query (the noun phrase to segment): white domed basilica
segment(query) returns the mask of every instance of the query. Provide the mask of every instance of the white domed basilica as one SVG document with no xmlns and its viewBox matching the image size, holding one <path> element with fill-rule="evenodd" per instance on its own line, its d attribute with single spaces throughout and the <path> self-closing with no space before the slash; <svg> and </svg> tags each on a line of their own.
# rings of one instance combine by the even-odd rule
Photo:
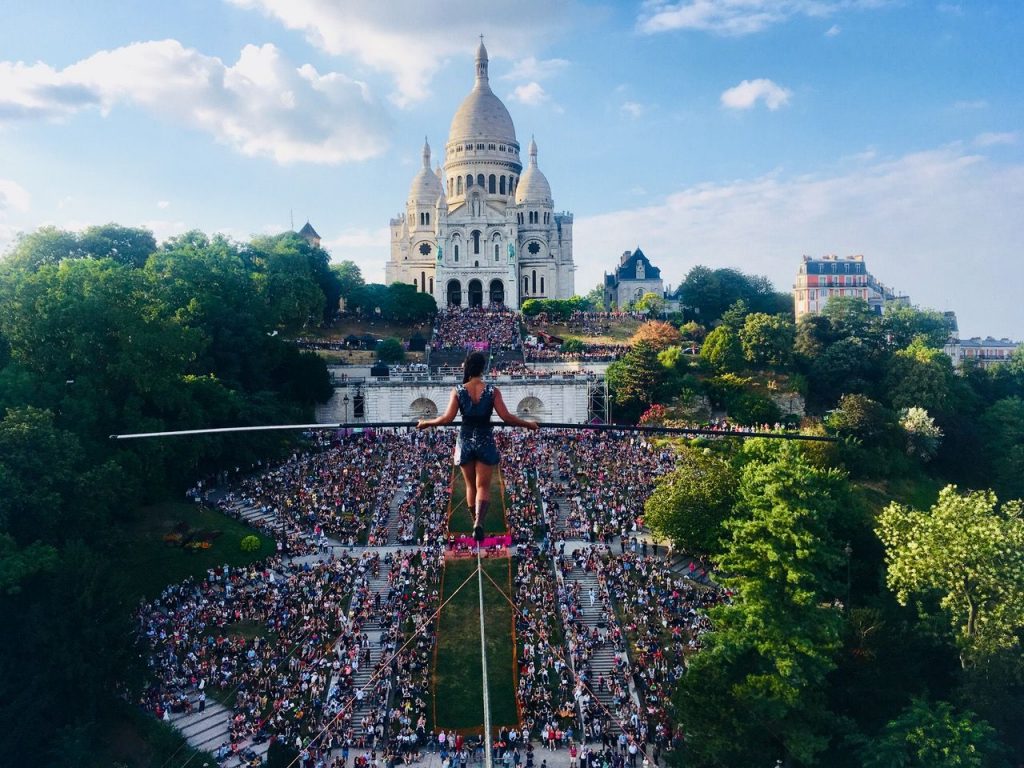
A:
<svg viewBox="0 0 1024 768">
<path fill-rule="evenodd" d="M 475 86 L 454 114 L 446 147 L 444 165 L 432 170 L 429 144 L 423 144 L 423 165 L 412 181 L 404 214 L 391 220 L 391 255 L 385 271 L 387 283 L 406 282 L 434 295 L 439 307 L 454 305 L 466 307 L 500 304 L 517 309 L 528 298 L 570 298 L 574 293 L 574 268 L 572 250 L 572 213 L 554 211 L 550 185 L 537 165 L 537 145 L 530 141 L 528 166 L 523 170 L 514 125 L 508 110 L 489 85 L 487 52 L 481 40 L 476 57 Z"/>
</svg>

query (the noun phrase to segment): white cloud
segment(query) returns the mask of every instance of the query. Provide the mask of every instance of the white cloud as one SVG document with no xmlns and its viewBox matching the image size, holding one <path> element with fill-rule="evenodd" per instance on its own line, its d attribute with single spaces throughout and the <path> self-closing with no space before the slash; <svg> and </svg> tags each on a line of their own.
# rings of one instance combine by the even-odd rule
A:
<svg viewBox="0 0 1024 768">
<path fill-rule="evenodd" d="M 635 101 L 626 101 L 621 105 L 620 110 L 622 113 L 632 118 L 637 119 L 647 112 L 645 106 Z"/>
<path fill-rule="evenodd" d="M 769 79 L 759 78 L 754 80 L 744 80 L 739 84 L 723 92 L 720 97 L 723 106 L 732 109 L 751 109 L 760 101 L 764 102 L 768 109 L 773 111 L 788 104 L 792 94 L 790 90 L 780 86 Z"/>
<path fill-rule="evenodd" d="M 1024 323 L 1024 303 L 1015 300 L 1012 275 L 1019 275 L 1019 253 L 1024 250 L 1024 165 L 999 165 L 957 144 L 929 151 L 849 167 L 840 162 L 832 173 L 787 178 L 782 174 L 725 183 L 707 183 L 683 189 L 654 205 L 576 218 L 574 247 L 580 267 L 575 283 L 580 291 L 598 283 L 611 258 L 643 233 L 642 248 L 661 269 L 666 281 L 677 285 L 693 265 L 732 266 L 769 276 L 779 290 L 789 291 L 801 254 L 864 253 L 872 271 L 881 281 L 908 292 L 915 304 L 958 311 L 962 333 L 1020 336 Z"/>
<path fill-rule="evenodd" d="M 156 204 L 159 209 L 165 209 L 169 208 L 171 204 L 170 201 L 164 200 L 159 200 Z"/>
<path fill-rule="evenodd" d="M 984 132 L 975 137 L 973 141 L 974 145 L 978 147 L 1007 146 L 1016 144 L 1019 138 L 1018 132 Z"/>
<path fill-rule="evenodd" d="M 363 248 L 378 247 L 389 242 L 390 236 L 390 228 L 386 226 L 375 229 L 363 228 L 352 228 L 344 229 L 337 235 L 324 241 L 325 249 L 334 252 L 339 259 L 345 259 L 343 251 L 349 248 Z"/>
<path fill-rule="evenodd" d="M 636 26 L 640 32 L 650 34 L 681 29 L 689 29 L 733 36 L 752 34 L 796 16 L 823 18 L 848 9 L 863 9 L 880 7 L 888 4 L 890 0 L 682 0 L 675 2 L 664 0 L 644 0 Z"/>
<path fill-rule="evenodd" d="M 0 179 L 0 216 L 9 211 L 24 212 L 29 210 L 31 202 L 31 195 L 27 190 L 15 181 L 7 179 Z"/>
<path fill-rule="evenodd" d="M 239 7 L 262 11 L 289 29 L 302 31 L 313 46 L 337 56 L 351 56 L 373 70 L 386 73 L 394 79 L 396 90 L 392 97 L 398 106 L 408 106 L 430 96 L 429 83 L 448 56 L 473 54 L 479 33 L 485 33 L 490 56 L 522 55 L 556 34 L 571 18 L 572 0 L 520 0 L 516 3 L 489 4 L 484 22 L 479 0 L 450 0 L 441 6 L 416 0 L 391 0 L 387 2 L 322 0 L 226 0 Z"/>
<path fill-rule="evenodd" d="M 841 27 L 837 24 L 833 24 L 824 34 L 828 37 L 834 37 L 838 36 L 841 32 Z"/>
<path fill-rule="evenodd" d="M 534 81 L 516 87 L 508 96 L 508 98 L 525 105 L 532 106 L 539 106 L 548 101 L 550 97 L 541 85 Z"/>
<path fill-rule="evenodd" d="M 515 62 L 511 70 L 500 78 L 504 80 L 516 80 L 537 81 L 553 77 L 566 69 L 570 63 L 567 59 L 556 58 L 540 60 L 533 56 L 529 56 Z"/>
<path fill-rule="evenodd" d="M 976 99 L 974 100 L 958 100 L 953 103 L 952 108 L 959 111 L 967 111 L 982 110 L 988 108 L 989 105 L 987 101 L 983 99 Z"/>
<path fill-rule="evenodd" d="M 96 53 L 59 71 L 44 63 L 0 62 L 0 121 L 37 118 L 64 119 L 85 108 L 99 108 L 104 115 L 120 104 L 136 105 L 156 115 L 194 126 L 245 155 L 271 157 L 279 163 L 308 162 L 331 164 L 362 160 L 381 154 L 387 146 L 383 136 L 387 123 L 383 110 L 375 103 L 364 84 L 337 72 L 321 74 L 309 64 L 295 68 L 274 45 L 246 46 L 233 66 L 184 46 L 174 39 L 139 43 Z"/>
</svg>

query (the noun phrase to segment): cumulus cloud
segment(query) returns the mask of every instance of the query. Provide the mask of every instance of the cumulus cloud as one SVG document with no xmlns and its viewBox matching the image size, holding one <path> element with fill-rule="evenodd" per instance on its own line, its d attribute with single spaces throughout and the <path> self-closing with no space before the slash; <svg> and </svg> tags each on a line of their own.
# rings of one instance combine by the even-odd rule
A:
<svg viewBox="0 0 1024 768">
<path fill-rule="evenodd" d="M 488 7 L 485 23 L 481 21 L 481 8 L 478 0 L 448 0 L 440 13 L 438 5 L 415 0 L 392 0 L 388 2 L 320 0 L 226 0 L 238 7 L 262 11 L 289 29 L 303 32 L 310 43 L 332 55 L 354 57 L 363 65 L 392 76 L 396 90 L 392 97 L 396 104 L 406 107 L 430 96 L 430 82 L 447 57 L 473 53 L 479 33 L 487 35 L 488 51 L 493 56 L 522 55 L 558 33 L 571 18 L 572 0 L 520 0 L 516 3 L 494 4 Z"/>
<path fill-rule="evenodd" d="M 973 142 L 976 147 L 1006 146 L 1013 145 L 1017 143 L 1019 136 L 1018 132 L 984 132 L 975 137 Z"/>
<path fill-rule="evenodd" d="M 15 181 L 7 179 L 0 179 L 0 215 L 10 211 L 23 212 L 28 210 L 31 202 L 31 197 L 28 191 Z"/>
<path fill-rule="evenodd" d="M 539 106 L 549 100 L 549 95 L 540 84 L 534 81 L 518 86 L 509 94 L 508 98 L 519 103 L 530 106 Z"/>
<path fill-rule="evenodd" d="M 844 10 L 872 8 L 888 5 L 889 0 L 683 0 L 676 2 L 665 0 L 644 0 L 637 22 L 639 32 L 650 34 L 682 29 L 690 29 L 724 35 L 737 36 L 755 33 L 796 16 L 823 18 Z"/>
<path fill-rule="evenodd" d="M 825 32 L 825 36 L 830 37 L 834 37 L 838 36 L 841 32 L 841 28 L 838 24 L 834 24 Z"/>
<path fill-rule="evenodd" d="M 864 253 L 872 272 L 886 283 L 908 292 L 915 304 L 958 311 L 962 333 L 1012 335 L 1024 326 L 1024 304 L 1013 299 L 1006 276 L 1019 273 L 1019 254 L 1024 248 L 1024 223 L 1018 213 L 1024 208 L 1024 165 L 999 165 L 956 144 L 896 158 L 883 158 L 851 168 L 841 161 L 830 174 L 788 177 L 779 172 L 765 177 L 688 187 L 653 205 L 576 218 L 574 251 L 592 255 L 581 261 L 576 283 L 578 291 L 595 284 L 617 252 L 635 242 L 637 232 L 643 232 L 642 246 L 669 282 L 678 283 L 692 266 L 735 267 L 769 276 L 779 290 L 790 290 L 801 254 Z M 970 280 L 962 279 L 969 267 Z M 983 252 L 984 260 L 971 257 Z"/>
<path fill-rule="evenodd" d="M 120 104 L 135 105 L 157 115 L 190 124 L 245 155 L 271 157 L 279 163 L 306 162 L 334 164 L 371 158 L 384 152 L 387 123 L 383 110 L 373 99 L 366 85 L 338 72 L 320 73 L 308 63 L 295 68 L 274 45 L 246 46 L 233 66 L 184 46 L 176 40 L 142 42 L 97 53 L 58 71 L 44 63 L 0 62 L 0 121 L 46 118 L 62 120 L 84 109 L 95 108 L 106 114 Z"/>
<path fill-rule="evenodd" d="M 620 110 L 622 113 L 634 119 L 640 118 L 646 111 L 644 105 L 634 101 L 626 101 L 621 105 Z"/>
<path fill-rule="evenodd" d="M 720 99 L 723 106 L 732 109 L 751 109 L 761 100 L 769 109 L 773 111 L 787 105 L 792 94 L 790 90 L 780 86 L 769 79 L 762 78 L 751 80 L 744 80 L 738 85 L 728 89 L 721 94 Z"/>
<path fill-rule="evenodd" d="M 167 209 L 171 205 L 170 201 L 164 200 L 159 200 L 156 204 L 159 209 Z"/>
</svg>

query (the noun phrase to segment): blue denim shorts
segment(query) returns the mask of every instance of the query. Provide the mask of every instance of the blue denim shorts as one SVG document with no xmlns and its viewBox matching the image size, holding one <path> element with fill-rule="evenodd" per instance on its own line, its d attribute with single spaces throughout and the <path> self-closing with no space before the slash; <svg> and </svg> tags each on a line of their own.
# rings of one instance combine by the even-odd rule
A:
<svg viewBox="0 0 1024 768">
<path fill-rule="evenodd" d="M 488 438 L 466 437 L 460 435 L 457 440 L 455 448 L 454 461 L 455 466 L 462 466 L 473 461 L 478 461 L 491 467 L 500 463 L 500 454 L 493 436 Z"/>
</svg>

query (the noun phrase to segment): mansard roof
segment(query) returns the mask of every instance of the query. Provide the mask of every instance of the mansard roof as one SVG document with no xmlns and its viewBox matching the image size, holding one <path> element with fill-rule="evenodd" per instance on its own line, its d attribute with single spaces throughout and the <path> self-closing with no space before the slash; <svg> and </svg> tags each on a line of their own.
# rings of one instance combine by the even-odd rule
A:
<svg viewBox="0 0 1024 768">
<path fill-rule="evenodd" d="M 637 262 L 641 260 L 644 265 L 645 280 L 656 280 L 661 278 L 660 269 L 652 265 L 650 261 L 638 246 L 628 257 L 621 262 L 616 271 L 616 276 L 618 280 L 636 280 L 636 272 Z"/>
</svg>

